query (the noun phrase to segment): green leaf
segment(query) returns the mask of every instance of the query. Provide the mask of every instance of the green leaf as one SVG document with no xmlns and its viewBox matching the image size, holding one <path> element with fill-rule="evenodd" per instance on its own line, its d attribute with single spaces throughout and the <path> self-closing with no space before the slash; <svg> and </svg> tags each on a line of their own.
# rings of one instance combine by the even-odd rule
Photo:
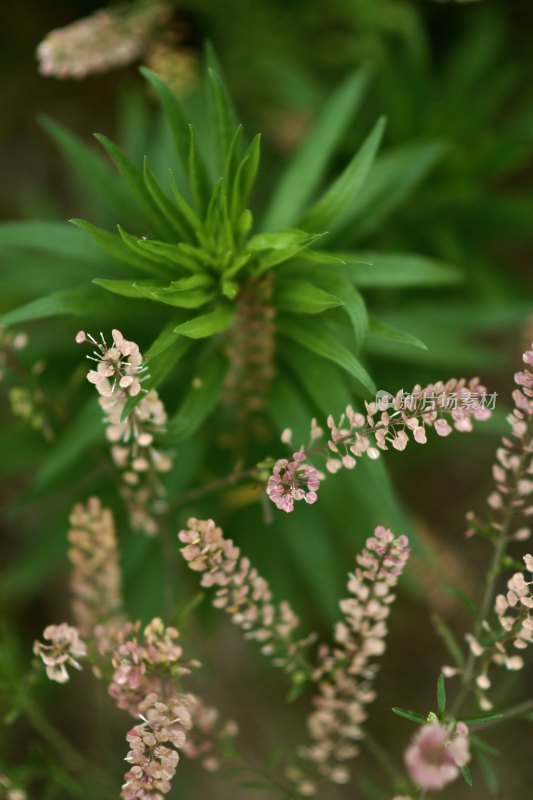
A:
<svg viewBox="0 0 533 800">
<path fill-rule="evenodd" d="M 234 309 L 229 306 L 220 306 L 213 311 L 194 318 L 176 327 L 175 332 L 187 337 L 195 339 L 206 338 L 225 330 L 233 321 L 235 313 Z"/>
<path fill-rule="evenodd" d="M 175 331 L 176 326 L 183 321 L 183 314 L 177 313 L 169 320 L 155 340 L 152 343 L 146 352 L 144 358 L 148 361 L 158 355 L 172 345 L 177 341 L 183 341 Z"/>
<path fill-rule="evenodd" d="M 336 231 L 343 228 L 342 238 L 352 243 L 378 230 L 389 217 L 408 200 L 418 186 L 449 150 L 444 142 L 431 142 L 427 144 L 421 143 L 397 148 L 377 158 L 365 184 L 364 188 L 332 223 L 331 230 Z"/>
<path fill-rule="evenodd" d="M 214 122 L 214 127 L 219 150 L 218 155 L 217 171 L 221 176 L 226 157 L 230 149 L 233 135 L 238 123 L 228 92 L 222 79 L 216 70 L 208 67 L 207 72 L 207 81 L 209 109 Z"/>
<path fill-rule="evenodd" d="M 438 678 L 437 685 L 437 703 L 438 715 L 440 720 L 444 719 L 446 708 L 446 698 L 445 679 L 443 674 L 440 674 Z"/>
<path fill-rule="evenodd" d="M 279 356 L 287 363 L 288 367 L 320 413 L 326 418 L 330 413 L 336 417 L 340 415 L 353 400 L 351 392 L 348 390 L 344 374 L 338 370 L 334 364 L 317 359 L 306 349 L 292 342 L 286 341 Z"/>
<path fill-rule="evenodd" d="M 294 224 L 318 187 L 326 171 L 328 164 L 348 125 L 364 97 L 372 71 L 368 66 L 363 66 L 345 80 L 332 94 L 321 110 L 310 132 L 306 137 L 291 160 L 278 183 L 267 210 L 261 227 L 265 230 L 275 230 L 281 227 Z"/>
<path fill-rule="evenodd" d="M 168 305 L 180 308 L 195 309 L 207 304 L 214 299 L 217 293 L 213 290 L 208 291 L 204 290 L 194 290 L 186 291 L 177 289 L 171 286 L 160 289 L 156 289 L 149 292 L 149 299 Z"/>
<path fill-rule="evenodd" d="M 470 787 L 473 785 L 472 778 L 469 768 L 465 765 L 464 765 L 460 767 L 461 776 L 462 775 L 466 784 Z"/>
<path fill-rule="evenodd" d="M 376 339 L 411 345 L 426 350 L 429 348 L 417 337 L 411 334 L 386 323 L 370 317 L 369 321 L 368 336 Z"/>
<path fill-rule="evenodd" d="M 298 226 L 307 230 L 322 230 L 327 229 L 329 225 L 360 190 L 363 185 L 370 170 L 383 135 L 385 120 L 381 117 L 357 153 L 344 171 L 322 197 L 304 216 Z"/>
<path fill-rule="evenodd" d="M 397 715 L 419 724 L 424 724 L 427 722 L 427 718 L 420 714 L 416 712 L 397 707 L 393 707 L 392 710 Z"/>
<path fill-rule="evenodd" d="M 170 126 L 176 150 L 181 165 L 185 173 L 187 168 L 190 137 L 189 125 L 181 105 L 176 96 L 163 80 L 155 73 L 143 66 L 140 69 L 141 74 L 151 83 L 157 93 L 164 110 L 166 118 Z"/>
<path fill-rule="evenodd" d="M 175 244 L 171 244 L 157 240 L 145 239 L 138 239 L 137 244 L 140 249 L 159 258 L 169 262 L 169 269 L 173 263 L 188 271 L 194 273 L 199 273 L 203 272 L 202 265 L 198 259 L 201 255 L 201 251 L 185 243 Z"/>
<path fill-rule="evenodd" d="M 476 750 L 476 756 L 477 762 L 482 770 L 485 783 L 490 793 L 493 797 L 497 797 L 500 792 L 500 782 L 496 772 L 493 767 L 490 759 L 484 751 Z"/>
<path fill-rule="evenodd" d="M 325 234 L 310 234 L 304 231 L 296 229 L 289 229 L 275 233 L 259 234 L 251 238 L 246 245 L 247 251 L 256 255 L 258 265 L 255 271 L 255 275 L 260 275 L 272 267 L 287 261 L 311 246 L 316 241 Z"/>
<path fill-rule="evenodd" d="M 96 290 L 86 287 L 70 290 L 53 293 L 49 295 L 32 301 L 0 316 L 0 324 L 7 326 L 33 320 L 59 316 L 79 316 L 88 317 L 93 315 L 99 318 L 103 315 L 116 313 L 116 303 L 110 296 L 108 301 L 103 301 L 102 295 Z"/>
<path fill-rule="evenodd" d="M 342 300 L 307 281 L 301 280 L 287 280 L 280 284 L 276 294 L 275 305 L 278 310 L 286 311 L 295 313 L 312 314 L 317 314 L 331 308 L 343 305 Z"/>
<path fill-rule="evenodd" d="M 150 168 L 147 155 L 144 159 L 144 181 L 147 189 L 162 215 L 173 230 L 174 230 L 178 240 L 190 241 L 191 237 L 187 222 L 180 218 L 178 211 L 176 207 L 167 196 L 162 189 Z"/>
<path fill-rule="evenodd" d="M 211 195 L 211 188 L 206 166 L 197 148 L 196 137 L 194 126 L 189 125 L 190 137 L 190 141 L 188 161 L 188 177 L 192 195 L 197 213 L 201 216 L 205 213 L 208 206 Z"/>
<path fill-rule="evenodd" d="M 439 586 L 440 590 L 455 597 L 464 607 L 473 618 L 477 620 L 478 611 L 474 602 L 466 593 L 452 586 L 446 585 Z"/>
<path fill-rule="evenodd" d="M 465 663 L 465 659 L 460 646 L 451 630 L 442 618 L 435 614 L 432 616 L 432 620 L 438 634 L 445 644 L 457 667 L 463 668 Z"/>
<path fill-rule="evenodd" d="M 236 174 L 235 179 L 231 188 L 230 201 L 230 215 L 233 222 L 237 223 L 241 215 L 246 208 L 254 184 L 258 169 L 260 160 L 260 151 L 261 135 L 257 134 L 252 141 L 241 162 L 238 167 Z"/>
<path fill-rule="evenodd" d="M 370 394 L 375 395 L 376 387 L 369 375 L 357 359 L 348 349 L 326 330 L 317 330 L 315 326 L 311 326 L 294 319 L 280 317 L 277 324 L 278 332 L 292 340 L 316 354 L 335 363 L 355 377 Z"/>
<path fill-rule="evenodd" d="M 212 354 L 208 360 L 201 365 L 201 369 L 193 382 L 190 390 L 177 413 L 171 419 L 167 427 L 169 441 L 181 441 L 194 434 L 216 407 L 220 395 L 223 389 L 226 366 L 224 360 L 217 354 Z"/>
<path fill-rule="evenodd" d="M 468 725 L 473 724 L 478 724 L 493 720 L 505 718 L 503 713 L 492 713 L 483 715 L 471 717 L 461 717 L 460 720 L 461 721 Z"/>
<path fill-rule="evenodd" d="M 91 282 L 101 287 L 114 294 L 130 298 L 141 299 L 150 299 L 150 293 L 155 289 L 168 285 L 162 282 L 159 284 L 149 281 L 114 280 L 108 279 L 94 278 Z"/>
<path fill-rule="evenodd" d="M 434 286 L 454 284 L 464 279 L 461 273 L 455 268 L 448 264 L 415 254 L 401 253 L 380 253 L 372 251 L 354 254 L 357 261 L 352 260 L 350 253 L 339 253 L 357 286 L 366 288 L 389 287 Z"/>
<path fill-rule="evenodd" d="M 145 184 L 142 174 L 131 162 L 118 146 L 104 135 L 95 133 L 95 137 L 108 153 L 116 165 L 119 172 L 128 186 L 132 194 L 151 216 L 153 221 L 165 236 L 172 238 L 174 232 L 172 227 L 168 223 L 161 213 L 159 208 L 153 199 Z"/>
<path fill-rule="evenodd" d="M 38 121 L 56 143 L 68 160 L 73 170 L 83 182 L 83 191 L 87 193 L 97 208 L 103 206 L 107 215 L 116 220 L 118 214 L 137 223 L 142 222 L 142 205 L 137 204 L 120 179 L 101 155 L 89 147 L 71 132 L 55 121 L 43 115 Z"/>
<path fill-rule="evenodd" d="M 145 257 L 140 253 L 138 254 L 130 247 L 126 243 L 121 237 L 100 228 L 80 219 L 71 219 L 70 222 L 77 227 L 89 234 L 96 242 L 103 251 L 117 260 L 127 264 L 142 272 L 160 277 L 164 277 L 168 273 L 150 259 Z"/>
<path fill-rule="evenodd" d="M 8 222 L 0 224 L 0 247 L 6 247 L 50 253 L 56 256 L 71 260 L 74 268 L 79 261 L 97 264 L 102 261 L 102 255 L 100 249 L 88 243 L 87 239 L 69 225 L 62 222 L 34 220 L 36 221 L 22 221 Z"/>
</svg>

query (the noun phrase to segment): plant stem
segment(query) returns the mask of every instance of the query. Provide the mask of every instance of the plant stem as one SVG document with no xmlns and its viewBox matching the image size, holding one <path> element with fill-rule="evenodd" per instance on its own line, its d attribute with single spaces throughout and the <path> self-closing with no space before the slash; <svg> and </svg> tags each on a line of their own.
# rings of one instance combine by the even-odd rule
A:
<svg viewBox="0 0 533 800">
<path fill-rule="evenodd" d="M 256 466 L 242 470 L 238 470 L 223 478 L 217 479 L 200 487 L 181 494 L 169 501 L 168 506 L 169 509 L 178 507 L 224 488 L 234 485 L 242 480 L 255 477 L 259 473 Z"/>
<path fill-rule="evenodd" d="M 510 708 L 502 712 L 502 716 L 496 719 L 490 720 L 475 726 L 472 733 L 476 733 L 481 730 L 488 728 L 512 718 L 520 716 L 530 711 L 533 711 L 533 699 L 529 699 Z"/>
<path fill-rule="evenodd" d="M 365 733 L 362 743 L 377 762 L 389 776 L 394 783 L 403 776 L 402 771 L 392 762 L 390 755 L 376 739 L 372 735 Z"/>
</svg>

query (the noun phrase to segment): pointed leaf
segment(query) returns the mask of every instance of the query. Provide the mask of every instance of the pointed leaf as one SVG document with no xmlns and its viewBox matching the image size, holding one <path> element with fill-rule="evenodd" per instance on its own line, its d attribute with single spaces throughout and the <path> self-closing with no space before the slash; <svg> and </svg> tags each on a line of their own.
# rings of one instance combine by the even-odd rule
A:
<svg viewBox="0 0 533 800">
<path fill-rule="evenodd" d="M 159 284 L 152 281 L 145 281 L 117 280 L 94 278 L 92 282 L 110 292 L 121 296 L 138 299 L 145 299 L 149 296 L 151 292 L 158 288 L 168 285 L 163 282 Z"/>
<path fill-rule="evenodd" d="M 323 234 L 310 234 L 297 229 L 290 229 L 273 234 L 260 234 L 253 237 L 247 242 L 246 249 L 252 253 L 257 253 L 258 266 L 256 270 L 256 275 L 260 275 L 272 267 L 285 262 L 292 258 L 321 238 Z"/>
<path fill-rule="evenodd" d="M 473 785 L 472 777 L 469 769 L 468 766 L 464 765 L 460 767 L 460 771 L 466 784 L 470 787 Z"/>
<path fill-rule="evenodd" d="M 257 134 L 252 141 L 241 162 L 238 167 L 234 183 L 231 189 L 230 210 L 232 220 L 236 222 L 242 213 L 246 208 L 256 177 L 260 160 L 260 151 L 261 135 Z"/>
<path fill-rule="evenodd" d="M 187 168 L 189 148 L 190 135 L 188 122 L 181 105 L 176 96 L 164 81 L 155 73 L 146 67 L 142 66 L 139 70 L 145 78 L 151 83 L 158 95 L 160 101 L 164 109 L 166 118 L 169 123 L 180 163 L 185 173 Z"/>
<path fill-rule="evenodd" d="M 277 327 L 279 332 L 316 354 L 333 362 L 348 372 L 360 382 L 370 394 L 375 395 L 376 389 L 371 378 L 356 357 L 340 342 L 326 330 L 317 330 L 316 327 L 305 324 L 296 319 L 284 317 L 280 317 L 277 323 Z"/>
<path fill-rule="evenodd" d="M 382 118 L 377 122 L 372 131 L 350 163 L 339 177 L 316 204 L 305 214 L 298 227 L 312 231 L 327 229 L 330 223 L 358 193 L 364 183 L 372 165 L 382 137 L 386 121 Z"/>
<path fill-rule="evenodd" d="M 148 378 L 143 381 L 143 389 L 150 391 L 160 385 L 181 359 L 185 356 L 193 343 L 189 340 L 179 337 L 164 347 L 159 346 L 157 353 L 153 355 L 154 346 L 146 353 L 145 358 L 148 368 Z M 144 396 L 144 391 L 135 396 L 129 398 L 124 407 L 120 419 L 125 420 Z"/>
<path fill-rule="evenodd" d="M 122 240 L 119 236 L 80 219 L 71 219 L 70 222 L 74 225 L 90 235 L 104 252 L 116 259 L 133 267 L 139 271 L 160 277 L 163 277 L 168 273 L 150 259 L 138 254 Z"/>
<path fill-rule="evenodd" d="M 377 319 L 370 317 L 369 321 L 368 336 L 374 338 L 381 340 L 388 341 L 410 345 L 426 350 L 429 348 L 417 337 L 407 332 L 403 331 Z"/>
<path fill-rule="evenodd" d="M 337 307 L 343 305 L 342 300 L 307 281 L 301 280 L 288 280 L 279 285 L 279 289 L 276 293 L 275 307 L 279 310 L 307 314 L 318 314 L 330 308 Z"/>
<path fill-rule="evenodd" d="M 213 311 L 194 318 L 176 327 L 175 332 L 184 336 L 195 339 L 206 338 L 218 333 L 230 326 L 233 321 L 235 314 L 234 308 L 227 306 L 220 306 Z"/>
<path fill-rule="evenodd" d="M 445 679 L 443 674 L 440 674 L 438 678 L 437 685 L 437 703 L 438 715 L 440 720 L 444 719 L 446 708 L 446 698 Z"/>
<path fill-rule="evenodd" d="M 197 213 L 201 216 L 205 213 L 211 196 L 211 188 L 206 166 L 198 150 L 194 126 L 189 125 L 190 136 L 190 140 L 188 160 L 188 174 L 190 187 Z"/>
<path fill-rule="evenodd" d="M 383 287 L 434 286 L 454 284 L 464 279 L 457 269 L 446 263 L 415 254 L 403 253 L 389 253 L 372 251 L 354 254 L 357 261 L 353 260 L 350 253 L 339 253 L 357 286 L 370 288 Z"/>
<path fill-rule="evenodd" d="M 214 127 L 219 150 L 218 157 L 218 174 L 222 175 L 223 166 L 231 144 L 233 135 L 238 123 L 228 92 L 220 75 L 216 70 L 208 67 L 207 75 L 208 101 L 211 115 L 214 121 Z"/>
<path fill-rule="evenodd" d="M 281 227 L 294 224 L 317 189 L 324 175 L 329 162 L 350 121 L 361 103 L 369 82 L 371 70 L 368 66 L 363 66 L 345 80 L 333 93 L 323 107 L 311 130 L 302 143 L 290 162 L 277 186 L 261 226 L 265 230 L 275 230 Z"/>
<path fill-rule="evenodd" d="M 144 181 L 147 189 L 159 210 L 169 225 L 174 230 L 178 240 L 190 241 L 190 231 L 186 222 L 180 216 L 178 210 L 164 192 L 158 182 L 150 168 L 148 159 L 145 155 L 144 162 Z"/>
<path fill-rule="evenodd" d="M 393 707 L 392 710 L 397 715 L 419 724 L 424 724 L 427 722 L 427 718 L 422 715 L 410 710 L 404 709 L 397 707 Z"/>
<path fill-rule="evenodd" d="M 432 620 L 438 634 L 445 644 L 457 667 L 461 669 L 464 668 L 465 660 L 462 650 L 453 633 L 442 618 L 435 614 L 432 616 Z"/>
<path fill-rule="evenodd" d="M 7 222 L 0 224 L 0 247 L 16 248 L 49 253 L 62 258 L 70 259 L 75 264 L 80 261 L 97 264 L 102 261 L 102 255 L 100 249 L 89 243 L 85 237 L 66 223 L 44 220 L 40 220 Z"/>
<path fill-rule="evenodd" d="M 69 290 L 53 293 L 49 295 L 32 301 L 20 307 L 0 315 L 0 324 L 6 326 L 50 317 L 63 316 L 96 316 L 100 318 L 105 314 L 112 314 L 117 312 L 117 301 L 107 294 L 104 301 L 101 293 L 96 289 L 83 287 L 78 289 Z"/>
</svg>

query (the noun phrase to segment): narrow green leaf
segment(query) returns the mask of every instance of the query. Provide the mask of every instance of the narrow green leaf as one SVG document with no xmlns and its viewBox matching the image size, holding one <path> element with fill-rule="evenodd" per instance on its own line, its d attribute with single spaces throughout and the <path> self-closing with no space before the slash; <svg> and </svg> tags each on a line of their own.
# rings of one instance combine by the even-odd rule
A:
<svg viewBox="0 0 533 800">
<path fill-rule="evenodd" d="M 216 294 L 215 290 L 191 290 L 187 291 L 176 289 L 171 286 L 160 289 L 156 289 L 149 292 L 150 299 L 168 305 L 180 308 L 191 309 L 196 309 L 206 304 L 215 298 Z"/>
<path fill-rule="evenodd" d="M 371 317 L 369 319 L 368 336 L 374 338 L 381 340 L 388 341 L 410 345 L 426 350 L 429 348 L 417 337 L 407 332 L 401 330 L 389 324 Z"/>
<path fill-rule="evenodd" d="M 172 170 L 169 170 L 169 180 L 174 197 L 179 210 L 188 224 L 192 232 L 196 234 L 202 228 L 202 223 L 199 217 L 195 213 L 180 193 Z"/>
<path fill-rule="evenodd" d="M 213 354 L 203 365 L 189 392 L 185 398 L 179 410 L 170 420 L 167 428 L 169 441 L 174 442 L 183 440 L 194 434 L 216 407 L 220 395 L 223 389 L 226 366 L 224 360 L 217 354 Z"/>
<path fill-rule="evenodd" d="M 295 376 L 298 384 L 302 387 L 324 419 L 331 413 L 336 417 L 343 413 L 347 406 L 353 402 L 352 394 L 348 389 L 344 374 L 333 364 L 322 359 L 318 360 L 309 351 L 293 342 L 287 341 L 280 352 L 280 358 L 287 363 L 288 368 Z"/>
<path fill-rule="evenodd" d="M 249 252 L 256 255 L 258 265 L 256 269 L 256 275 L 260 275 L 272 267 L 287 261 L 311 246 L 325 234 L 310 234 L 297 229 L 289 229 L 273 234 L 259 234 L 251 238 L 247 243 L 246 247 Z"/>
<path fill-rule="evenodd" d="M 143 216 L 142 211 L 143 206 L 136 202 L 118 176 L 100 154 L 91 148 L 71 132 L 55 121 L 43 115 L 38 121 L 55 142 L 67 159 L 73 171 L 83 185 L 83 191 L 87 193 L 97 207 L 103 206 L 107 215 L 116 220 L 119 215 L 131 220 L 136 224 L 141 222 Z"/>
<path fill-rule="evenodd" d="M 260 151 L 261 135 L 257 134 L 252 141 L 241 162 L 238 167 L 233 185 L 231 188 L 230 203 L 230 211 L 231 219 L 236 222 L 244 211 L 249 201 L 250 195 L 256 178 L 260 160 Z"/>
<path fill-rule="evenodd" d="M 503 719 L 505 715 L 502 713 L 492 713 L 483 715 L 471 717 L 461 717 L 460 720 L 461 721 L 468 725 L 473 724 L 478 724 L 493 720 L 499 719 Z"/>
<path fill-rule="evenodd" d="M 460 767 L 460 771 L 466 784 L 470 787 L 473 785 L 472 778 L 469 768 L 465 765 L 464 765 Z"/>
<path fill-rule="evenodd" d="M 415 254 L 401 253 L 380 253 L 372 251 L 354 254 L 358 261 L 354 261 L 349 253 L 339 253 L 357 286 L 370 288 L 385 287 L 433 286 L 453 284 L 463 280 L 461 273 L 455 268 L 448 264 Z"/>
<path fill-rule="evenodd" d="M 102 255 L 100 249 L 88 242 L 86 238 L 66 223 L 45 220 L 41 221 L 36 220 L 28 221 L 5 222 L 0 225 L 0 247 L 5 247 L 49 253 L 59 257 L 72 260 L 74 269 L 78 261 L 98 264 L 102 260 Z"/>
<path fill-rule="evenodd" d="M 497 797 L 500 792 L 500 782 L 497 774 L 492 764 L 489 756 L 485 752 L 477 750 L 476 755 L 477 762 L 482 770 L 485 783 L 492 797 Z"/>
<path fill-rule="evenodd" d="M 322 109 L 310 132 L 306 137 L 291 160 L 277 185 L 261 226 L 263 230 L 275 230 L 281 227 L 294 224 L 318 187 L 326 171 L 329 162 L 350 121 L 358 109 L 367 89 L 372 70 L 367 66 L 363 66 L 345 80 L 332 94 Z"/>
<path fill-rule="evenodd" d="M 149 262 L 152 266 L 154 270 L 158 270 L 161 275 L 169 276 L 169 273 L 172 269 L 167 260 L 162 256 L 149 251 L 142 247 L 142 243 L 144 239 L 140 239 L 124 230 L 119 224 L 117 228 L 120 238 L 127 248 L 145 261 Z"/>
<path fill-rule="evenodd" d="M 397 707 L 393 707 L 392 710 L 397 715 L 419 724 L 426 724 L 427 718 L 420 714 L 416 712 Z"/>
<path fill-rule="evenodd" d="M 233 133 L 238 125 L 237 118 L 230 99 L 229 94 L 221 77 L 217 70 L 207 67 L 207 82 L 209 110 L 212 117 L 217 135 L 217 141 L 219 149 L 217 171 L 221 176 L 224 163 L 232 142 Z"/>
<path fill-rule="evenodd" d="M 348 349 L 326 330 L 319 330 L 295 319 L 280 316 L 277 325 L 279 332 L 317 355 L 333 362 L 351 374 L 370 394 L 375 395 L 376 389 L 375 385 L 368 373 L 357 359 Z"/>
<path fill-rule="evenodd" d="M 445 644 L 457 667 L 462 669 L 465 663 L 465 659 L 462 650 L 453 633 L 443 619 L 436 614 L 432 616 L 432 620 L 438 634 Z"/>
<path fill-rule="evenodd" d="M 172 237 L 174 231 L 161 213 L 158 206 L 147 189 L 141 172 L 136 168 L 118 146 L 104 135 L 100 134 L 94 134 L 96 138 L 108 153 L 114 162 L 119 172 L 128 186 L 133 195 L 152 217 L 154 223 L 166 237 Z"/>
<path fill-rule="evenodd" d="M 114 294 L 130 298 L 141 299 L 145 299 L 150 296 L 150 293 L 156 289 L 169 285 L 162 282 L 159 284 L 152 281 L 113 280 L 109 279 L 94 278 L 91 282 L 101 287 Z"/>
<path fill-rule="evenodd" d="M 167 273 L 150 259 L 146 258 L 140 253 L 138 254 L 122 240 L 119 236 L 80 219 L 71 219 L 70 222 L 91 236 L 103 251 L 117 260 L 127 264 L 139 271 L 160 277 L 164 277 Z"/>
<path fill-rule="evenodd" d="M 343 305 L 342 300 L 307 281 L 299 280 L 287 280 L 280 284 L 276 294 L 275 305 L 278 310 L 286 311 L 295 313 L 312 314 L 318 314 L 330 308 L 337 307 Z"/>
<path fill-rule="evenodd" d="M 364 183 L 372 165 L 382 137 L 385 125 L 385 120 L 380 118 L 368 137 L 352 160 L 343 172 L 315 205 L 305 214 L 298 227 L 312 231 L 327 229 L 330 223 L 358 193 Z"/>
<path fill-rule="evenodd" d="M 188 174 L 191 191 L 197 213 L 201 216 L 205 213 L 211 196 L 211 188 L 206 166 L 198 150 L 194 126 L 189 125 L 190 136 L 190 140 L 188 162 Z"/>
<path fill-rule="evenodd" d="M 474 602 L 466 593 L 452 586 L 446 585 L 439 586 L 440 590 L 455 597 L 464 607 L 475 620 L 478 615 L 478 611 Z"/>
<path fill-rule="evenodd" d="M 202 263 L 196 257 L 201 255 L 202 252 L 184 243 L 181 243 L 177 245 L 150 239 L 139 239 L 137 242 L 138 246 L 144 251 L 160 258 L 165 259 L 169 262 L 169 266 L 175 264 L 192 273 L 202 273 Z"/>
<path fill-rule="evenodd" d="M 230 146 L 225 158 L 224 167 L 224 181 L 230 192 L 234 183 L 238 168 L 241 161 L 241 152 L 243 132 L 243 126 L 239 124 L 233 135 Z"/>
<path fill-rule="evenodd" d="M 33 320 L 59 316 L 83 316 L 88 317 L 93 315 L 99 318 L 103 315 L 116 313 L 117 305 L 112 296 L 106 296 L 108 300 L 103 300 L 102 294 L 95 289 L 83 287 L 82 288 L 53 293 L 49 295 L 32 301 L 24 305 L 0 315 L 0 324 L 7 326 Z"/>
<path fill-rule="evenodd" d="M 440 674 L 438 678 L 437 685 L 437 703 L 438 715 L 440 720 L 444 719 L 446 708 L 446 698 L 445 679 L 443 674 Z"/>
<path fill-rule="evenodd" d="M 189 125 L 181 105 L 176 96 L 164 81 L 155 73 L 143 66 L 139 68 L 142 74 L 152 85 L 157 93 L 164 110 L 166 118 L 170 126 L 176 150 L 179 160 L 184 172 L 187 170 L 190 136 Z"/>
<path fill-rule="evenodd" d="M 149 165 L 148 156 L 144 157 L 144 181 L 147 189 L 159 210 L 171 228 L 174 230 L 178 240 L 191 241 L 191 233 L 186 221 L 180 218 L 178 210 L 175 206 L 163 191 Z"/>
<path fill-rule="evenodd" d="M 213 311 L 194 318 L 176 327 L 175 331 L 183 336 L 195 339 L 206 338 L 225 330 L 233 321 L 235 313 L 234 307 L 226 306 L 220 306 Z"/>
<path fill-rule="evenodd" d="M 175 331 L 176 326 L 183 321 L 183 313 L 176 313 L 167 323 L 145 353 L 145 360 L 149 361 L 172 345 L 178 340 L 182 341 L 180 336 Z"/>
</svg>

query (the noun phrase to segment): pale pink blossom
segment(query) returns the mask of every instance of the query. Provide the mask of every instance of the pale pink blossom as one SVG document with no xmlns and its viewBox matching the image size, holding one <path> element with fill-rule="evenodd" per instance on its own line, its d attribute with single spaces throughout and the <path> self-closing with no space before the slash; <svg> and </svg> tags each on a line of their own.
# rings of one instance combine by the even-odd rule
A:
<svg viewBox="0 0 533 800">
<path fill-rule="evenodd" d="M 302 450 L 293 453 L 291 462 L 286 459 L 279 459 L 276 463 L 267 484 L 267 495 L 278 508 L 287 512 L 293 511 L 295 501 L 303 500 L 310 505 L 317 501 L 317 494 L 320 484 L 319 472 L 311 465 L 306 462 L 306 453 Z"/>
<path fill-rule="evenodd" d="M 45 628 L 43 636 L 50 644 L 37 641 L 34 642 L 33 652 L 40 657 L 46 669 L 46 674 L 50 680 L 60 683 L 66 683 L 70 677 L 67 670 L 67 666 L 71 666 L 79 670 L 83 669 L 78 661 L 87 655 L 87 647 L 80 637 L 79 632 L 76 628 L 65 623 L 57 625 L 50 625 Z"/>
<path fill-rule="evenodd" d="M 417 786 L 426 791 L 438 791 L 457 779 L 460 773 L 460 768 L 466 765 L 470 759 L 468 735 L 468 729 L 460 722 L 452 733 L 443 725 L 438 722 L 432 722 L 422 726 L 414 736 L 404 755 L 405 764 L 410 778 Z"/>
</svg>

